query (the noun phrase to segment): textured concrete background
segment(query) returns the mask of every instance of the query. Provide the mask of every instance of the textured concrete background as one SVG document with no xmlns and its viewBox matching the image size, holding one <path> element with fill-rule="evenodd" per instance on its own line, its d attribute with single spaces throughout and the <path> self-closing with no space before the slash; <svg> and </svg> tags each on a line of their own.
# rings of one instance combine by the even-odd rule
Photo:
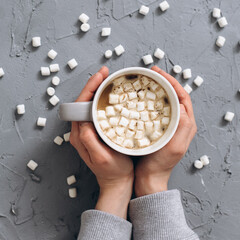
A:
<svg viewBox="0 0 240 240">
<path fill-rule="evenodd" d="M 39 75 L 40 67 L 49 65 L 51 61 L 46 57 L 49 49 L 54 48 L 59 54 L 54 62 L 60 64 L 61 70 L 58 75 L 61 79 L 61 83 L 56 89 L 56 93 L 62 102 L 69 102 L 75 99 L 85 84 L 90 75 L 94 73 L 105 63 L 112 72 L 124 67 L 135 66 L 142 66 L 141 57 L 146 54 L 152 54 L 157 46 L 166 52 L 165 60 L 158 61 L 154 63 L 171 73 L 172 64 L 179 64 L 184 68 L 191 67 L 194 77 L 200 75 L 206 80 L 199 89 L 193 89 L 192 97 L 198 128 L 198 133 L 191 145 L 186 156 L 174 170 L 170 183 L 170 188 L 177 188 L 181 190 L 188 223 L 199 235 L 201 239 L 232 240 L 240 239 L 240 143 L 239 121 L 240 117 L 240 95 L 236 92 L 240 86 L 239 78 L 240 62 L 240 47 L 236 45 L 240 37 L 240 0 L 221 1 L 217 0 L 169 0 L 171 7 L 167 12 L 161 13 L 158 7 L 160 1 L 150 0 L 57 0 L 53 1 L 25 0 L 1 0 L 0 15 L 0 67 L 4 68 L 6 74 L 0 81 L 0 239 L 9 240 L 69 240 L 76 239 L 79 230 L 81 213 L 85 210 L 94 207 L 98 192 L 97 185 L 94 177 L 68 142 L 59 147 L 53 143 L 53 138 L 70 130 L 70 124 L 58 121 L 57 113 L 58 107 L 50 108 L 45 90 L 50 84 L 51 77 L 44 78 Z M 220 7 L 230 23 L 225 29 L 220 29 L 210 15 L 213 7 Z M 77 199 L 69 199 L 66 177 L 76 173 L 78 194 Z M 105 50 L 113 48 L 121 43 L 127 51 L 120 57 L 114 57 L 107 62 L 103 57 Z M 193 171 L 192 162 L 204 154 L 211 156 L 211 164 L 200 171 Z M 80 33 L 78 17 L 83 11 L 90 16 L 91 30 L 86 34 Z M 41 183 L 32 182 L 26 164 L 31 158 L 40 164 L 35 173 L 41 177 Z M 219 34 L 227 37 L 226 45 L 219 51 L 215 46 L 215 40 Z M 26 114 L 20 118 L 15 115 L 15 106 L 21 103 L 26 104 Z M 36 50 L 31 47 L 32 36 L 42 36 L 42 46 Z M 137 10 L 142 3 L 150 6 L 150 13 L 145 17 L 140 16 Z M 112 35 L 107 38 L 100 38 L 101 27 L 112 26 Z M 228 124 L 223 121 L 223 115 L 229 110 L 236 113 L 233 122 Z M 39 116 L 48 118 L 46 127 L 42 129 L 36 128 L 36 121 Z M 74 57 L 80 65 L 73 71 L 69 71 L 66 62 Z M 183 84 L 187 83 L 180 76 L 175 76 Z M 15 209 L 16 215 L 11 213 L 10 208 Z M 193 79 L 189 79 L 188 83 L 192 84 Z"/>
</svg>

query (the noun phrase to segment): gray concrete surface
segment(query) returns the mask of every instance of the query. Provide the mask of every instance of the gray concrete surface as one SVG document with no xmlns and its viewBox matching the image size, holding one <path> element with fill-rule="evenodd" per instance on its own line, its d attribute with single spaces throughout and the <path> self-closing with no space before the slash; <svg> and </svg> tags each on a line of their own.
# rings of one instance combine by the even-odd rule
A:
<svg viewBox="0 0 240 240">
<path fill-rule="evenodd" d="M 236 45 L 240 38 L 240 0 L 221 1 L 217 0 L 169 0 L 171 7 L 167 12 L 161 13 L 158 7 L 160 1 L 150 0 L 57 0 L 53 1 L 27 0 L 1 0 L 0 15 L 0 67 L 4 68 L 6 74 L 0 81 L 0 239 L 9 240 L 55 240 L 76 239 L 79 230 L 81 213 L 86 209 L 93 208 L 98 196 L 98 189 L 94 176 L 87 168 L 70 144 L 65 143 L 60 147 L 53 143 L 53 138 L 70 130 L 70 124 L 61 122 L 57 116 L 58 107 L 50 108 L 45 90 L 50 84 L 51 77 L 41 77 L 39 73 L 40 67 L 49 65 L 51 61 L 46 57 L 49 49 L 54 48 L 59 54 L 54 62 L 60 64 L 62 70 L 58 75 L 61 79 L 61 83 L 55 90 L 62 102 L 68 102 L 75 99 L 91 74 L 95 72 L 105 63 L 111 72 L 128 66 L 142 66 L 141 57 L 146 54 L 152 54 L 157 46 L 166 52 L 165 60 L 158 61 L 154 63 L 171 73 L 172 64 L 179 64 L 184 68 L 191 67 L 194 77 L 201 75 L 206 82 L 191 94 L 198 127 L 198 132 L 185 157 L 174 170 L 169 187 L 181 189 L 188 224 L 199 234 L 201 239 L 232 240 L 240 239 L 240 156 L 240 131 L 239 127 L 240 111 L 240 94 L 236 93 L 240 86 L 239 78 L 240 64 L 240 47 Z M 211 17 L 212 7 L 220 7 L 230 23 L 226 28 L 220 29 Z M 76 173 L 78 194 L 77 199 L 69 199 L 66 177 Z M 113 48 L 121 43 L 126 49 L 125 54 L 107 61 L 102 57 L 105 50 Z M 200 171 L 193 171 L 192 162 L 204 154 L 211 156 L 211 164 Z M 90 16 L 91 30 L 86 34 L 80 33 L 78 17 L 83 11 Z M 33 182 L 25 165 L 31 158 L 40 164 L 35 173 L 42 178 L 40 183 Z M 150 5 L 150 13 L 145 17 L 138 15 L 137 10 L 142 3 Z M 26 104 L 26 114 L 20 118 L 15 115 L 15 106 L 21 103 Z M 226 46 L 219 50 L 215 46 L 215 41 L 218 35 L 226 36 Z M 31 47 L 32 36 L 42 36 L 42 46 L 36 50 Z M 224 123 L 223 116 L 227 110 L 233 111 L 236 115 L 232 123 Z M 112 35 L 104 39 L 100 37 L 101 27 L 112 26 Z M 73 71 L 69 71 L 65 62 L 74 57 L 80 65 Z M 36 128 L 36 121 L 39 116 L 48 118 L 46 127 L 42 129 Z M 188 83 L 192 85 L 193 78 L 187 82 L 176 76 L 182 84 Z M 12 214 L 11 209 L 15 211 L 16 215 Z"/>
</svg>

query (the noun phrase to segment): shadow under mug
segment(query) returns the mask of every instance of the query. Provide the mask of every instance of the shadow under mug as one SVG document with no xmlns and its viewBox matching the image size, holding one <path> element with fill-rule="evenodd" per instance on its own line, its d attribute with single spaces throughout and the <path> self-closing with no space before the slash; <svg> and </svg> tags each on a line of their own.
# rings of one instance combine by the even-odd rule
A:
<svg viewBox="0 0 240 240">
<path fill-rule="evenodd" d="M 178 97 L 174 89 L 170 83 L 161 75 L 151 70 L 145 68 L 137 67 L 131 67 L 122 69 L 112 74 L 104 80 L 97 90 L 95 94 L 94 98 L 92 102 L 84 102 L 64 103 L 60 105 L 59 114 L 60 119 L 66 121 L 91 121 L 94 125 L 97 132 L 104 142 L 113 149 L 121 153 L 132 156 L 141 156 L 149 154 L 157 151 L 164 147 L 171 139 L 175 133 L 178 126 L 180 115 L 180 107 Z M 137 74 L 144 75 L 154 80 L 160 84 L 165 90 L 169 98 L 171 106 L 171 115 L 170 122 L 168 128 L 162 137 L 157 141 L 148 147 L 136 149 L 130 149 L 122 147 L 116 144 L 107 137 L 104 133 L 100 127 L 97 117 L 97 107 L 99 99 L 102 93 L 107 86 L 115 79 L 121 76 L 130 74 Z"/>
</svg>

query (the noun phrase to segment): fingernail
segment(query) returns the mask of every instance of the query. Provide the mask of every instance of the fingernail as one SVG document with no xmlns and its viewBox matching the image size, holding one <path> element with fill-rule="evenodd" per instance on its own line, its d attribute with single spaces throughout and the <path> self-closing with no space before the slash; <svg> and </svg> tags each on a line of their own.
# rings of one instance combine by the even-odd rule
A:
<svg viewBox="0 0 240 240">
<path fill-rule="evenodd" d="M 102 66 L 99 70 L 98 72 L 99 72 L 106 66 Z"/>
<path fill-rule="evenodd" d="M 185 112 L 185 107 L 182 105 L 180 105 L 180 111 L 181 113 L 185 113 L 186 111 Z"/>
</svg>

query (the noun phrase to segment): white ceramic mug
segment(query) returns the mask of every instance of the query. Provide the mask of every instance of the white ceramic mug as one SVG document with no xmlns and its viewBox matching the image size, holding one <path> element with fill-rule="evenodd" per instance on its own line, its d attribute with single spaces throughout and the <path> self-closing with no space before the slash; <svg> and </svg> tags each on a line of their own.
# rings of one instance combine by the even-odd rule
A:
<svg viewBox="0 0 240 240">
<path fill-rule="evenodd" d="M 112 74 L 106 79 L 102 83 L 97 90 L 95 94 L 94 98 L 92 102 L 83 102 L 65 103 L 60 105 L 59 115 L 61 120 L 68 121 L 93 121 L 95 128 L 99 135 L 105 143 L 113 149 L 119 152 L 127 155 L 136 156 L 140 156 L 149 154 L 157 151 L 165 146 L 171 139 L 175 133 L 178 126 L 180 115 L 180 107 L 178 97 L 174 89 L 168 81 L 161 75 L 154 71 L 145 68 L 137 67 L 131 67 L 122 69 Z M 144 75 L 154 80 L 160 84 L 165 90 L 169 98 L 171 106 L 171 116 L 170 123 L 167 130 L 164 134 L 158 141 L 151 145 L 147 147 L 138 149 L 129 149 L 122 147 L 118 145 L 113 142 L 105 135 L 100 127 L 97 117 L 97 107 L 99 99 L 106 86 L 115 79 L 121 76 L 130 74 L 137 74 Z"/>
</svg>

